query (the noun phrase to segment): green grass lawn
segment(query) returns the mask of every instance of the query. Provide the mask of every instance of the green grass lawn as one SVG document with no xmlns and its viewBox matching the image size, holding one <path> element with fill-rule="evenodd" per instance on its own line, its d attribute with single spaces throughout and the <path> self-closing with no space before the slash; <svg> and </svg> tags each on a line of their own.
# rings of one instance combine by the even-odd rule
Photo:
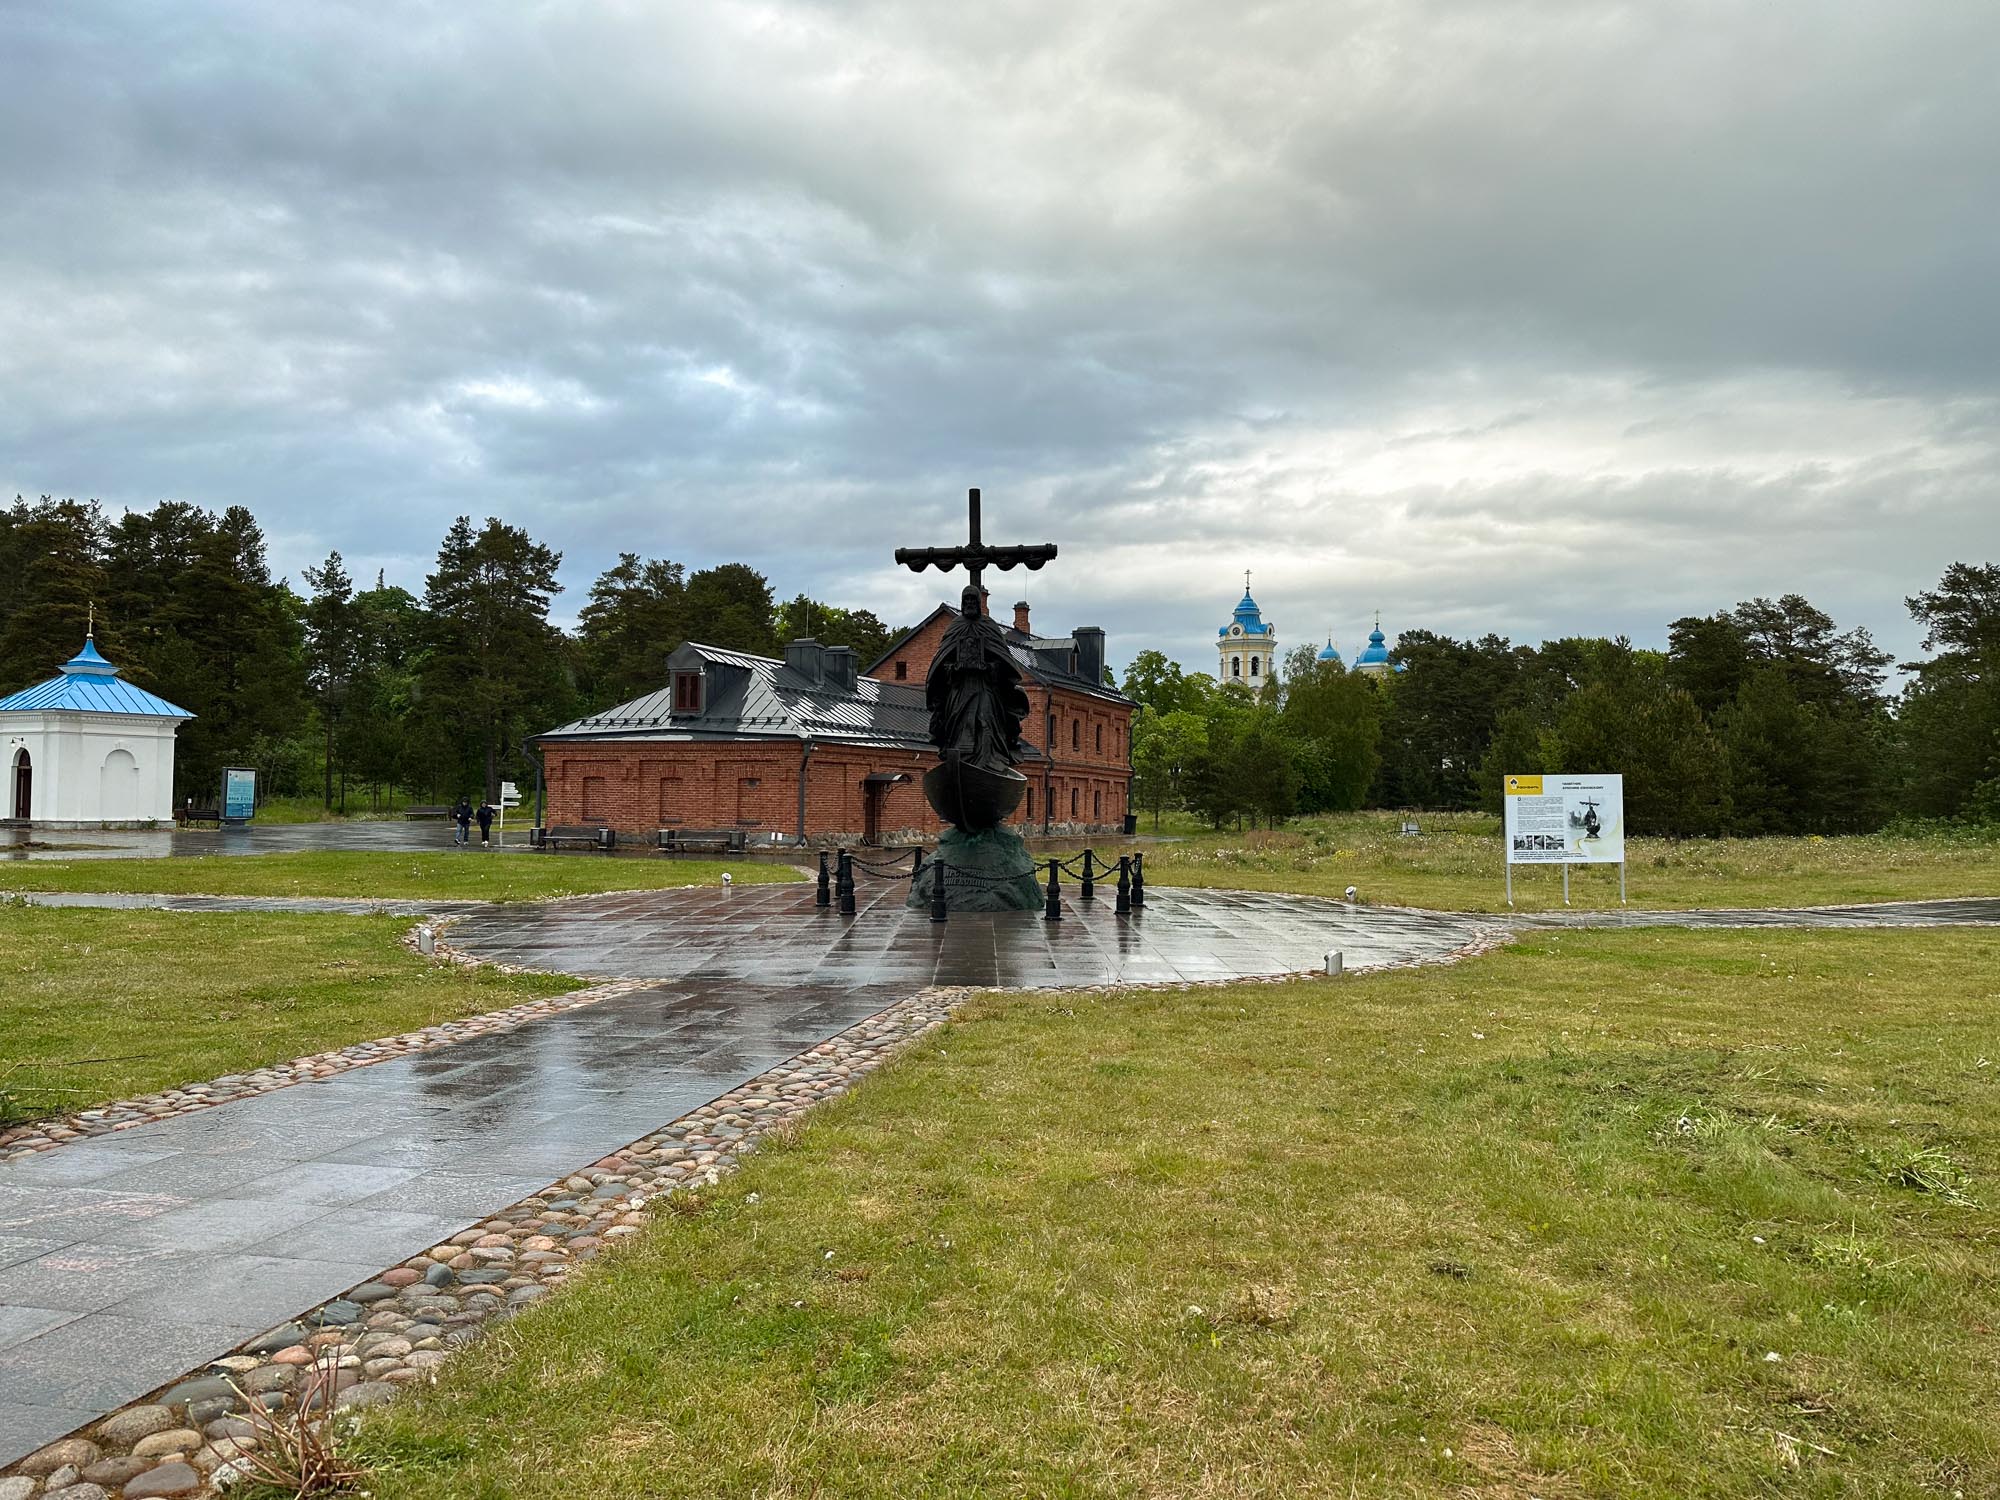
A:
<svg viewBox="0 0 2000 1500">
<path fill-rule="evenodd" d="M 751 1496 L 1974 1496 L 2000 1489 L 2000 932 L 1546 934 L 1455 968 L 1184 992 L 996 996 L 579 1281 L 449 1365 L 439 1386 L 367 1418 L 372 1495 L 410 1500 Z"/>
<path fill-rule="evenodd" d="M 1182 840 L 1146 849 L 1148 883 L 1282 891 L 1337 896 L 1352 883 L 1366 902 L 1448 910 L 1505 911 L 1500 821 L 1482 814 L 1423 814 L 1416 838 L 1399 835 L 1400 813 L 1358 813 L 1297 819 L 1277 831 L 1213 832 L 1186 818 L 1166 820 L 1164 831 Z M 1641 907 L 1790 906 L 2000 894 L 2000 841 L 1875 836 L 1693 840 L 1629 839 L 1628 899 Z M 1545 910 L 1562 906 L 1559 869 L 1516 867 L 1515 897 L 1518 910 Z M 1619 896 L 1615 866 L 1572 872 L 1572 901 L 1579 907 L 1616 907 Z"/>
<path fill-rule="evenodd" d="M 0 1119 L 72 1112 L 104 1101 L 198 1081 L 570 990 L 578 984 L 560 976 L 504 976 L 420 960 L 398 946 L 408 922 L 388 917 L 204 914 L 37 909 L 0 904 Z"/>
<path fill-rule="evenodd" d="M 796 868 L 768 863 L 552 854 L 505 854 L 449 848 L 422 852 L 324 851 L 188 858 L 47 860 L 0 862 L 0 891 L 74 891 L 263 896 L 532 900 L 613 891 L 718 883 L 726 869 L 738 883 L 785 882 L 804 878 Z"/>
</svg>

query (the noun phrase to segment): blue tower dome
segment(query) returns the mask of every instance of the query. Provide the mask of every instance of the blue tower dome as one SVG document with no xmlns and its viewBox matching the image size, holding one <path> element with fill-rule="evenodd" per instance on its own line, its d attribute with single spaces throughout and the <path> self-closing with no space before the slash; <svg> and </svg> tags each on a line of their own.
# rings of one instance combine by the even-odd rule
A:
<svg viewBox="0 0 2000 1500">
<path fill-rule="evenodd" d="M 1317 661 L 1326 662 L 1341 663 L 1343 659 L 1334 644 L 1332 636 L 1329 635 L 1325 646 L 1316 655 Z"/>
<path fill-rule="evenodd" d="M 1218 628 L 1218 637 L 1234 634 L 1245 636 L 1263 636 L 1272 634 L 1274 627 L 1263 622 L 1260 608 L 1253 598 L 1246 583 L 1244 595 L 1233 611 L 1231 624 Z"/>
<path fill-rule="evenodd" d="M 1353 669 L 1374 676 L 1386 675 L 1392 671 L 1401 672 L 1405 667 L 1402 663 L 1391 664 L 1385 635 L 1380 626 L 1379 611 L 1374 626 L 1368 637 L 1367 644 L 1354 660 Z"/>
</svg>

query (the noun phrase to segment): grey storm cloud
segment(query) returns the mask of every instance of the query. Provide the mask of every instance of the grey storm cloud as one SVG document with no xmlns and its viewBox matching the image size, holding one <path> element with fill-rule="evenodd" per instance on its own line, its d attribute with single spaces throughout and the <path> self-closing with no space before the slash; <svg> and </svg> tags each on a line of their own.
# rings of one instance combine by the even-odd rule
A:
<svg viewBox="0 0 2000 1500">
<path fill-rule="evenodd" d="M 1418 625 L 1461 634 L 1625 633 L 1656 644 L 1673 616 L 1794 589 L 1907 654 L 1916 644 L 1899 602 L 1953 561 L 1999 555 L 2000 97 L 1990 86 L 2000 9 L 1951 0 L 1638 3 L 904 4 L 763 3 L 317 4 L 0 0 L 0 485 L 143 507 L 164 498 L 254 506 L 290 574 L 330 549 L 415 588 L 453 514 L 503 515 L 566 553 L 567 608 L 617 551 L 754 563 L 776 583 L 908 619 L 940 592 L 888 564 L 892 546 L 954 536 L 967 484 L 987 489 L 991 533 L 1061 543 L 1064 557 L 1029 583 L 1042 624 L 1105 623 L 1119 657 L 1153 644 L 1200 666 L 1246 568 L 1288 640 Z"/>
</svg>

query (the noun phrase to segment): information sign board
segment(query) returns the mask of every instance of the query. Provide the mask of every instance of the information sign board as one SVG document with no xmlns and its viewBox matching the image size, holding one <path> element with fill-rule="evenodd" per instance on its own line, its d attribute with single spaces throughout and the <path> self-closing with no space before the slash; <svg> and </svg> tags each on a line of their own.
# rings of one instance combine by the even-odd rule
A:
<svg viewBox="0 0 2000 1500">
<path fill-rule="evenodd" d="M 254 768 L 233 767 L 224 769 L 221 798 L 221 821 L 238 823 L 250 821 L 254 814 L 256 803 L 257 773 Z"/>
<path fill-rule="evenodd" d="M 1625 862 L 1622 775 L 1587 776 L 1509 775 L 1503 779 L 1503 802 L 1507 861 L 1511 864 L 1597 864 Z"/>
</svg>

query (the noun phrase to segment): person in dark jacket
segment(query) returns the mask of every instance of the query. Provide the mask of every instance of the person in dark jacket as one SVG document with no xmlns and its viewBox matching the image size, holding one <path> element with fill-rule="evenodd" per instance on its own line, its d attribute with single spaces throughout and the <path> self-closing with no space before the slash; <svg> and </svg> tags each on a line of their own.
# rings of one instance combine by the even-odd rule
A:
<svg viewBox="0 0 2000 1500">
<path fill-rule="evenodd" d="M 456 826 L 455 844 L 462 846 L 469 844 L 469 830 L 473 815 L 469 799 L 462 797 L 453 809 L 452 816 Z"/>
<path fill-rule="evenodd" d="M 476 814 L 480 830 L 482 847 L 489 847 L 491 828 L 495 815 L 495 808 L 489 802 L 482 800 Z"/>
</svg>

